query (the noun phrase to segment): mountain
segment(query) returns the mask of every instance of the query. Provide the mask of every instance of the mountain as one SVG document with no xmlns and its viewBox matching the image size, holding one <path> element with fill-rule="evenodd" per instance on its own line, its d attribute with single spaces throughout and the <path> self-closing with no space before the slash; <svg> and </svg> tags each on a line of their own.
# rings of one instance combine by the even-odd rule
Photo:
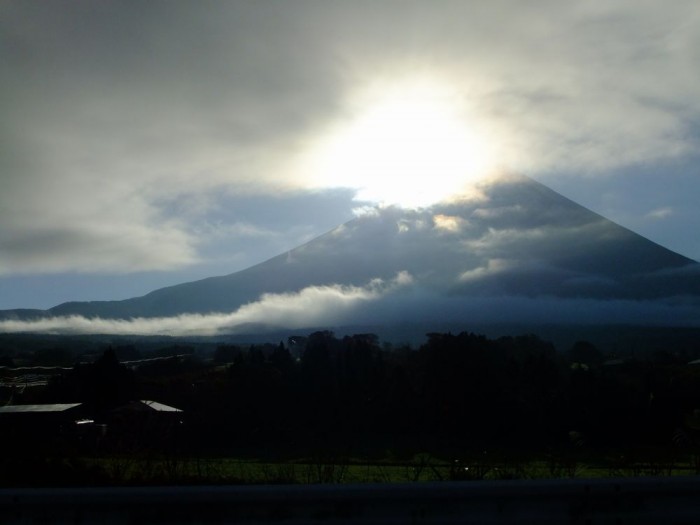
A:
<svg viewBox="0 0 700 525">
<path fill-rule="evenodd" d="M 660 246 L 575 203 L 539 183 L 524 177 L 508 177 L 479 184 L 473 195 L 416 211 L 392 207 L 374 209 L 299 247 L 243 271 L 160 289 L 141 297 L 118 301 L 68 302 L 45 311 L 4 311 L 0 316 L 20 318 L 77 315 L 107 318 L 160 317 L 191 313 L 232 312 L 266 294 L 294 294 L 309 288 L 333 287 L 340 293 L 353 287 L 367 291 L 372 297 L 363 303 L 361 312 L 333 318 L 337 323 L 364 322 L 413 322 L 419 320 L 477 318 L 489 321 L 489 310 L 494 321 L 528 321 L 537 310 L 541 322 L 568 316 L 602 321 L 675 323 L 695 319 L 700 303 L 700 264 Z"/>
</svg>

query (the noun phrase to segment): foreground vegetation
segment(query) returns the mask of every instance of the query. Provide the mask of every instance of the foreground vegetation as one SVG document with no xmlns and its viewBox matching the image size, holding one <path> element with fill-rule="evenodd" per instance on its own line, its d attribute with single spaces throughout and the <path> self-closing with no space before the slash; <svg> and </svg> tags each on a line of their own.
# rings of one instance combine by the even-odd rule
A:
<svg viewBox="0 0 700 525">
<path fill-rule="evenodd" d="M 437 458 L 427 454 L 419 454 L 409 460 L 353 458 L 306 458 L 276 462 L 255 459 L 178 457 L 174 458 L 133 456 L 24 458 L 21 462 L 5 457 L 2 462 L 3 471 L 2 486 L 85 486 L 200 484 L 281 484 L 404 483 L 438 481 L 514 480 L 564 478 L 609 478 L 651 476 L 683 476 L 700 474 L 700 458 L 693 454 L 665 456 L 657 451 L 647 451 L 638 455 L 626 453 L 578 458 L 567 455 L 544 455 L 538 459 L 500 455 L 496 457 L 471 457 L 450 460 Z"/>
<path fill-rule="evenodd" d="M 134 346 L 106 348 L 93 362 L 85 362 L 85 355 L 38 350 L 32 353 L 48 364 L 72 365 L 56 372 L 41 386 L 0 388 L 6 403 L 81 403 L 102 433 L 36 432 L 20 437 L 3 431 L 0 483 L 6 486 L 92 484 L 217 483 L 311 483 L 392 482 L 469 479 L 505 479 L 696 474 L 700 471 L 700 367 L 688 363 L 692 355 L 666 350 L 644 355 L 607 355 L 583 340 L 563 352 L 533 335 L 492 339 L 470 333 L 431 333 L 419 348 L 385 346 L 371 333 L 338 338 L 326 330 L 276 344 L 254 345 L 173 346 L 145 351 Z M 155 419 L 116 420 L 115 409 L 137 399 L 150 399 L 182 409 L 181 413 Z M 4 378 L 17 373 L 18 353 L 4 352 Z"/>
</svg>

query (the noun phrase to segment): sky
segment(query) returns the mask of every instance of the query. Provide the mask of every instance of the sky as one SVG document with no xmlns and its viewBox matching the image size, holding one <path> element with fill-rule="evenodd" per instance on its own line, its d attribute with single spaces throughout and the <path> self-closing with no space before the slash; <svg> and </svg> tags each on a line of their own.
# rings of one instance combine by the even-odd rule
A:
<svg viewBox="0 0 700 525">
<path fill-rule="evenodd" d="M 525 174 L 635 232 L 688 257 L 700 261 L 700 67 L 700 4 L 696 1 L 431 1 L 150 1 L 0 1 L 0 308 L 47 308 L 69 300 L 121 299 L 141 295 L 160 287 L 241 270 L 308 241 L 376 205 L 425 206 L 465 190 L 480 177 L 503 172 Z"/>
</svg>

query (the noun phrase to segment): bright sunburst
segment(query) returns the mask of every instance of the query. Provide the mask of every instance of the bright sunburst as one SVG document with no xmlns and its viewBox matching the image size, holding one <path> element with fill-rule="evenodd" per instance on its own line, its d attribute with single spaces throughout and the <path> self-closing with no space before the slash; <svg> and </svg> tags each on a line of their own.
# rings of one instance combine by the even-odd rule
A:
<svg viewBox="0 0 700 525">
<path fill-rule="evenodd" d="M 373 89 L 360 99 L 350 117 L 322 139 L 312 153 L 310 171 L 315 185 L 357 188 L 358 199 L 408 207 L 425 206 L 462 192 L 469 183 L 487 173 L 493 166 L 493 157 L 488 139 L 474 127 L 474 119 L 469 115 L 460 98 L 445 85 L 425 80 L 411 80 Z"/>
</svg>

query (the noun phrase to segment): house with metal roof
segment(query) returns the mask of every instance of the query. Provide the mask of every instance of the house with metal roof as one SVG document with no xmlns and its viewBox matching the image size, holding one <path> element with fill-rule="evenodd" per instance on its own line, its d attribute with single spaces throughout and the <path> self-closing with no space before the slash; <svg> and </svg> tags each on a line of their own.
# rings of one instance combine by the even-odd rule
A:
<svg viewBox="0 0 700 525">
<path fill-rule="evenodd" d="M 10 405 L 0 406 L 0 445 L 14 452 L 26 451 L 30 453 L 48 448 L 61 447 L 66 437 L 72 433 L 77 421 L 86 419 L 86 413 L 82 403 L 61 403 L 57 404 L 40 404 Z"/>
<path fill-rule="evenodd" d="M 110 410 L 101 415 L 100 421 L 104 422 L 107 426 L 108 443 L 117 450 L 125 444 L 132 448 L 144 447 L 162 449 L 167 448 L 180 433 L 184 422 L 184 415 L 183 410 L 151 400 L 134 400 Z"/>
<path fill-rule="evenodd" d="M 148 413 L 152 412 L 173 413 L 182 413 L 180 409 L 151 400 L 136 400 L 120 406 L 112 410 L 113 413 L 126 412 L 144 412 Z"/>
</svg>

